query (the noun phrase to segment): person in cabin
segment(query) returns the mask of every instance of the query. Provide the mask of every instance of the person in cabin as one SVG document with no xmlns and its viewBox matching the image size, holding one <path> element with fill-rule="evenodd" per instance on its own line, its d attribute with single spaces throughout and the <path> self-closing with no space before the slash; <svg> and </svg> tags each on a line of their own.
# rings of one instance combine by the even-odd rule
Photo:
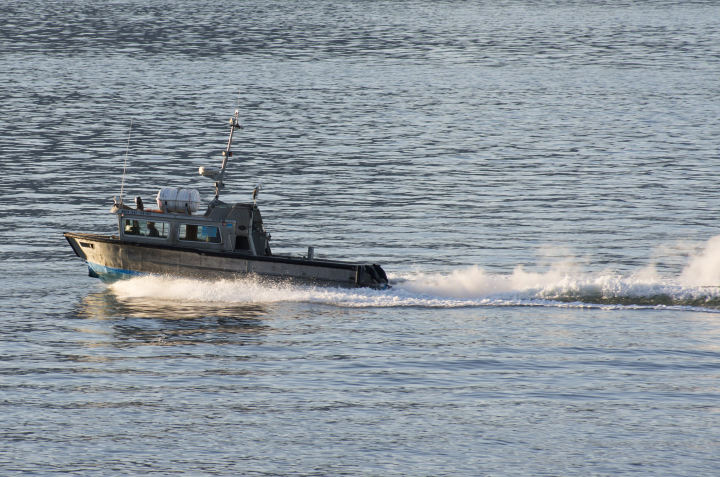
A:
<svg viewBox="0 0 720 477">
<path fill-rule="evenodd" d="M 125 220 L 125 225 L 124 234 L 127 235 L 140 235 L 140 231 L 139 222 L 135 220 Z"/>
<path fill-rule="evenodd" d="M 151 237 L 160 237 L 159 231 L 156 228 L 154 222 L 147 222 L 148 236 Z"/>
</svg>

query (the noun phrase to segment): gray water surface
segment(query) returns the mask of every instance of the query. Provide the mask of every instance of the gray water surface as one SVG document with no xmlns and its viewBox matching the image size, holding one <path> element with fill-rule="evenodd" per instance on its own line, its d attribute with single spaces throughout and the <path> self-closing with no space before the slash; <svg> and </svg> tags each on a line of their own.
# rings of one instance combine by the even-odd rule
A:
<svg viewBox="0 0 720 477">
<path fill-rule="evenodd" d="M 720 7 L 714 2 L 320 2 L 75 2 L 7 2 L 0 5 L 0 392 L 0 468 L 2 475 L 578 475 L 700 476 L 718 474 L 717 444 L 720 439 L 720 244 L 718 224 L 720 163 Z M 127 145 L 126 198 L 140 196 L 150 205 L 161 186 L 197 188 L 206 204 L 212 197 L 212 183 L 196 173 L 199 166 L 219 166 L 235 108 L 245 128 L 237 137 L 223 201 L 249 201 L 255 183 L 263 182 L 259 203 L 276 252 L 303 253 L 312 244 L 320 257 L 381 262 L 395 284 L 389 291 L 345 290 L 271 284 L 253 278 L 213 283 L 171 278 L 140 278 L 109 286 L 91 279 L 62 236 L 62 231 L 113 233 L 112 197 L 119 195 Z"/>
</svg>

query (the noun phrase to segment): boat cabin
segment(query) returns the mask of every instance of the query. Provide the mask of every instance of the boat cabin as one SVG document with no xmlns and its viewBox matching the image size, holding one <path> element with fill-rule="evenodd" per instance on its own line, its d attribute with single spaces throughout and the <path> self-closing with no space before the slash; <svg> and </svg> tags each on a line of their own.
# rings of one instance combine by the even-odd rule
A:
<svg viewBox="0 0 720 477">
<path fill-rule="evenodd" d="M 269 243 L 270 236 L 265 230 L 260 211 L 254 203 L 227 204 L 219 202 L 208 208 L 204 216 L 194 215 L 188 211 L 181 213 L 160 210 L 146 210 L 140 205 L 136 209 L 125 205 L 113 207 L 113 211 L 117 216 L 120 241 L 153 244 L 220 252 L 228 252 L 258 256 L 268 256 L 272 254 Z"/>
</svg>

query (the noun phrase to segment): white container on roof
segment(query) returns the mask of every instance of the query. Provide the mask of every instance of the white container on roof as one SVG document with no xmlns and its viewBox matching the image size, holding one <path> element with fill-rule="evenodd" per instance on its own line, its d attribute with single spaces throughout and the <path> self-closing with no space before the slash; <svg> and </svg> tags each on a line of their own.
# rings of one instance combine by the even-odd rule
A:
<svg viewBox="0 0 720 477">
<path fill-rule="evenodd" d="M 156 200 L 159 208 L 164 212 L 186 212 L 193 213 L 198 211 L 200 199 L 199 191 L 192 189 L 162 188 L 158 193 Z"/>
</svg>

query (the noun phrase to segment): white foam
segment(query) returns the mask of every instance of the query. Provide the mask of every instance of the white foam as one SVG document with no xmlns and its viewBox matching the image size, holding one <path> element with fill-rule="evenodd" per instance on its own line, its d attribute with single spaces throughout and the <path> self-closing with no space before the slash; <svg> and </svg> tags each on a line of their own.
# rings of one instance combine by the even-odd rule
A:
<svg viewBox="0 0 720 477">
<path fill-rule="evenodd" d="M 288 302 L 302 302 L 321 303 L 347 307 L 395 307 L 399 306 L 450 307 L 501 305 L 534 305 L 571 307 L 675 307 L 708 309 L 720 307 L 720 287 L 709 287 L 704 285 L 720 283 L 720 235 L 708 241 L 703 249 L 690 258 L 688 265 L 678 277 L 662 277 L 653 264 L 631 274 L 619 274 L 610 269 L 593 273 L 586 273 L 568 261 L 552 265 L 545 273 L 527 272 L 522 265 L 517 265 L 511 274 L 492 274 L 475 265 L 445 273 L 405 273 L 390 275 L 393 287 L 388 290 L 330 288 L 274 282 L 252 277 L 234 280 L 206 281 L 179 278 L 139 277 L 113 284 L 109 289 L 120 298 L 146 298 L 184 302 L 253 303 Z"/>
<path fill-rule="evenodd" d="M 512 275 L 494 275 L 488 274 L 476 265 L 464 269 L 456 270 L 447 275 L 443 274 L 419 274 L 405 278 L 399 285 L 402 289 L 419 294 L 427 294 L 445 297 L 465 299 L 476 299 L 501 294 L 545 287 L 562 280 L 574 268 L 568 263 L 562 263 L 552 267 L 547 273 L 540 273 L 526 272 L 521 264 L 515 267 Z"/>
<path fill-rule="evenodd" d="M 720 286 L 720 236 L 715 236 L 707 241 L 704 248 L 699 254 L 692 256 L 690 262 L 683 271 L 680 277 L 681 281 L 687 285 L 692 286 Z"/>
<path fill-rule="evenodd" d="M 475 266 L 447 274 L 419 274 L 415 276 L 397 277 L 393 288 L 388 290 L 346 289 L 275 283 L 250 278 L 235 280 L 223 280 L 215 282 L 176 278 L 140 277 L 115 283 L 109 289 L 121 299 L 148 298 L 175 302 L 236 303 L 310 302 L 346 307 L 406 307 L 410 306 L 451 308 L 473 306 L 534 305 L 572 307 L 588 307 L 615 308 L 620 306 L 653 307 L 680 306 L 702 307 L 703 302 L 714 299 L 720 301 L 720 289 L 691 288 L 669 281 L 648 280 L 639 276 L 626 277 L 608 272 L 594 275 L 572 274 L 559 275 L 557 269 L 544 274 L 528 273 L 518 266 L 512 275 L 491 275 Z M 664 298 L 653 303 L 654 296 Z"/>
</svg>

